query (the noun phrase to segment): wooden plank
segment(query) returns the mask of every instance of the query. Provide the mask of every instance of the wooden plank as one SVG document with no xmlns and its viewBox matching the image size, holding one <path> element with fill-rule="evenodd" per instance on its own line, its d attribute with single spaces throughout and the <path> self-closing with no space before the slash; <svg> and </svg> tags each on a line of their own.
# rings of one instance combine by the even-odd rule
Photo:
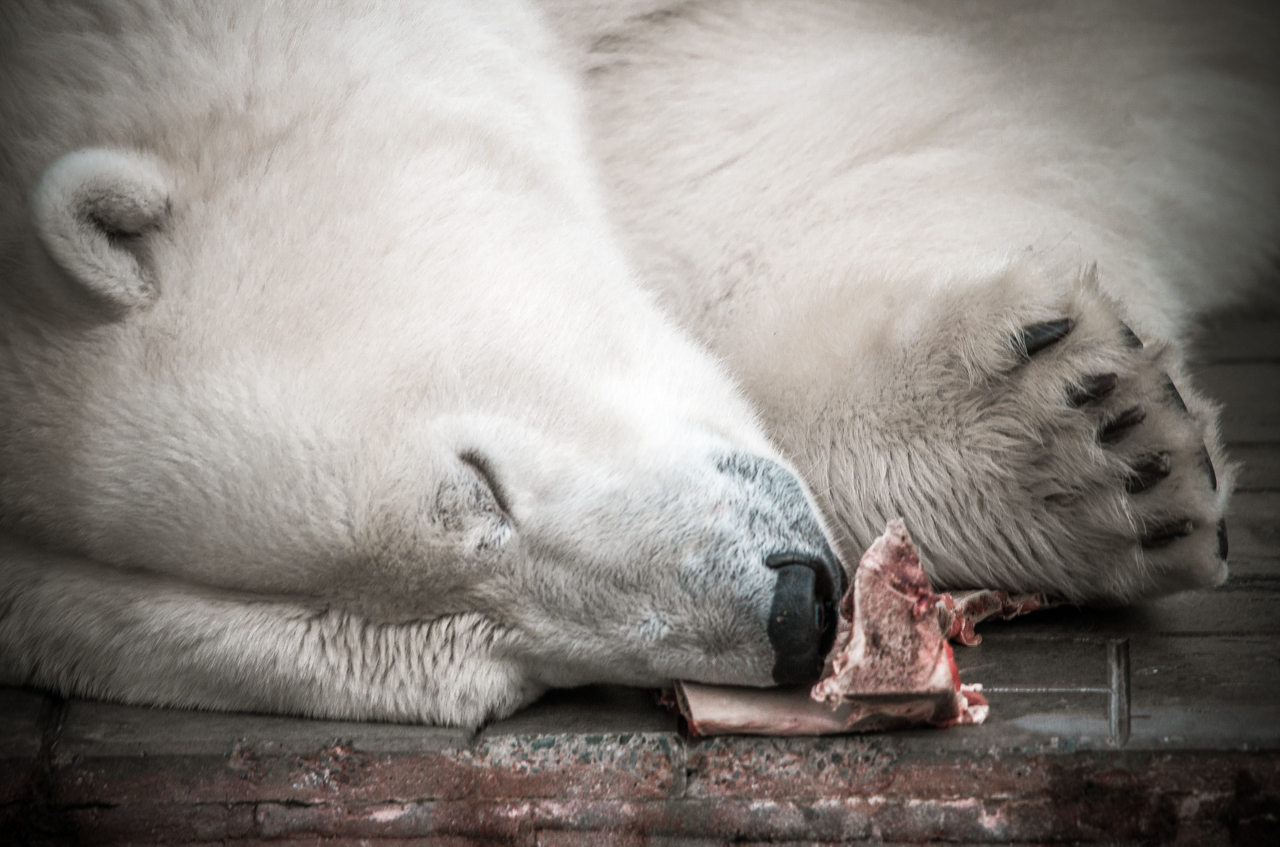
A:
<svg viewBox="0 0 1280 847">
<path fill-rule="evenodd" d="M 1229 563 L 1238 558 L 1259 559 L 1280 559 L 1280 492 L 1238 493 L 1232 501 L 1227 521 L 1230 545 Z"/>
<path fill-rule="evenodd" d="M 1108 609 L 1064 607 L 1037 612 L 1008 621 L 984 622 L 977 631 L 986 638 L 1036 638 L 1124 637 L 1139 633 L 1151 635 L 1226 635 L 1235 636 L 1280 635 L 1280 592 L 1252 587 L 1234 588 L 1230 583 L 1217 590 L 1192 591 L 1129 607 Z"/>
<path fill-rule="evenodd" d="M 1280 362 L 1214 365 L 1200 369 L 1196 384 L 1213 398 L 1225 404 L 1222 417 L 1223 433 L 1227 442 L 1231 444 L 1280 443 Z"/>
<path fill-rule="evenodd" d="M 537 701 L 508 718 L 490 724 L 479 732 L 482 739 L 515 735 L 531 736 L 562 733 L 595 734 L 673 733 L 678 730 L 678 718 L 668 711 L 655 707 L 653 692 L 646 689 L 607 685 L 597 685 L 568 690 L 551 690 Z"/>
<path fill-rule="evenodd" d="M 1135 707 L 1143 705 L 1202 707 L 1210 703 L 1222 705 L 1280 705 L 1280 642 L 1271 637 L 1189 637 L 1167 638 L 1139 636 L 1130 639 L 1131 695 Z"/>
<path fill-rule="evenodd" d="M 1246 317 L 1234 317 L 1213 322 L 1206 326 L 1193 344 L 1190 356 L 1192 361 L 1204 365 L 1249 362 L 1280 362 L 1280 319 L 1272 318 L 1250 319 Z"/>
<path fill-rule="evenodd" d="M 42 694 L 26 689 L 0 687 L 0 806 L 25 801 L 38 771 L 46 713 L 50 712 L 47 698 Z"/>
<path fill-rule="evenodd" d="M 981 683 L 985 688 L 1004 689 L 1064 689 L 1083 690 L 1104 689 L 1110 684 L 1105 640 L 1080 641 L 1070 640 L 1021 640 L 1023 639 L 985 638 L 982 643 L 971 647 L 954 645 L 954 655 L 963 683 Z"/>
<path fill-rule="evenodd" d="M 1280 645 L 1274 638 L 1194 637 L 1165 638 L 1141 636 L 1130 639 L 1130 747 L 1243 749 L 1280 746 Z"/>
<path fill-rule="evenodd" d="M 90 755 L 111 756 L 224 755 L 235 740 L 261 739 L 274 751 L 291 754 L 310 751 L 323 740 L 343 739 L 347 744 L 370 753 L 411 752 L 433 752 L 467 746 L 474 734 L 457 728 L 363 722 L 302 719 L 285 716 L 227 712 L 207 712 L 132 706 L 85 700 L 71 700 L 58 742 L 59 758 L 75 758 Z"/>
<path fill-rule="evenodd" d="M 1217 590 L 1224 591 L 1255 590 L 1264 590 L 1277 593 L 1277 602 L 1280 602 L 1280 557 L 1257 557 L 1238 555 L 1231 555 L 1229 562 L 1229 573 L 1227 581 Z"/>
<path fill-rule="evenodd" d="M 1237 445 L 1231 446 L 1228 451 L 1231 460 L 1242 465 L 1236 488 L 1237 493 L 1280 492 L 1280 443 L 1262 443 Z"/>
</svg>

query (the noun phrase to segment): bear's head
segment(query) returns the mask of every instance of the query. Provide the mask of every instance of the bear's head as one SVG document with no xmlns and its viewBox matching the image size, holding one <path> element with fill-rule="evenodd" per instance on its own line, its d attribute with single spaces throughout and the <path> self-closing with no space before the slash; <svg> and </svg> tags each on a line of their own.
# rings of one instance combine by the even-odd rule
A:
<svg viewBox="0 0 1280 847">
<path fill-rule="evenodd" d="M 369 84 L 359 98 L 309 90 L 305 66 L 275 90 L 241 78 L 229 62 L 226 92 L 183 99 L 178 71 L 157 72 L 136 95 L 170 111 L 160 124 L 151 110 L 95 101 L 88 118 L 55 91 L 41 102 L 48 123 L 78 126 L 50 141 L 29 125 L 11 131 L 6 209 L 25 196 L 26 222 L 13 221 L 5 251 L 0 344 L 0 528 L 46 547 L 247 603 L 269 598 L 343 610 L 375 627 L 478 615 L 497 633 L 484 647 L 515 669 L 520 695 L 467 712 L 424 709 L 421 718 L 467 722 L 508 709 L 540 687 L 602 681 L 652 685 L 674 678 L 757 685 L 813 681 L 832 638 L 842 575 L 810 496 L 772 447 L 721 367 L 669 322 L 632 279 L 590 192 L 572 136 L 559 137 L 554 98 L 569 98 L 558 75 L 547 73 L 530 106 L 510 91 L 471 93 L 466 109 L 405 109 L 402 87 Z M 407 62 L 393 68 L 398 84 L 420 72 L 437 85 L 443 71 Z M 468 656 L 461 655 L 441 684 L 465 684 Z M 512 121 L 536 141 L 509 133 Z"/>
</svg>

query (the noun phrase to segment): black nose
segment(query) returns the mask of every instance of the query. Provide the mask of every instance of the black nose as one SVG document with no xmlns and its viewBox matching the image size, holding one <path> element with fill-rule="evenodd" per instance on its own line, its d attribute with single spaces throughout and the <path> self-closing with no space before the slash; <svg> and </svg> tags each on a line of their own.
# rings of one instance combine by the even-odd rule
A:
<svg viewBox="0 0 1280 847">
<path fill-rule="evenodd" d="M 788 555 L 771 557 L 765 564 L 777 570 L 777 580 L 768 625 L 768 635 L 776 656 L 772 676 L 779 685 L 811 684 L 820 678 L 825 657 L 835 638 L 837 622 L 837 580 L 841 574 L 833 564 L 808 556 Z"/>
</svg>

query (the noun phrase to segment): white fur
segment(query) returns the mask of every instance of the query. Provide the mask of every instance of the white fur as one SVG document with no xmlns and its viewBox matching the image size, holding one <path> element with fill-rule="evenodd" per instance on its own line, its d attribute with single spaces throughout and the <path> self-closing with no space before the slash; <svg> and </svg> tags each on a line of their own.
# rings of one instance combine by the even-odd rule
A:
<svg viewBox="0 0 1280 847">
<path fill-rule="evenodd" d="M 634 260 L 666 309 L 722 356 L 764 415 L 772 437 L 805 474 L 838 535 L 843 556 L 857 556 L 893 515 L 905 515 L 935 577 L 947 586 L 1046 590 L 1080 601 L 1126 601 L 1225 579 L 1216 536 L 1233 477 L 1217 437 L 1216 411 L 1186 383 L 1179 351 L 1197 314 L 1235 301 L 1271 272 L 1280 218 L 1280 16 L 1267 4 L 1020 2 L 794 2 L 710 0 L 610 11 L 608 4 L 550 3 L 568 41 L 576 44 L 613 216 Z M 1024 366 L 1010 345 L 1022 326 L 1064 317 L 1078 321 L 1071 335 Z M 1132 467 L 1154 452 L 1172 456 L 1172 476 L 1141 494 L 1125 492 Z M 1120 386 L 1103 401 L 1071 409 L 1065 393 L 1093 374 L 1118 373 Z M 1095 431 L 1133 405 L 1145 409 L 1147 420 L 1116 445 L 1100 446 Z M 1185 519 L 1195 523 L 1193 536 L 1164 547 L 1143 546 L 1163 526 Z M 1141 352 L 1127 347 L 1118 317 L 1147 342 Z M 1207 446 L 1220 481 L 1214 492 L 1199 453 Z M 1169 377 L 1180 388 L 1190 414 L 1164 393 Z"/>
<path fill-rule="evenodd" d="M 1212 408 L 1187 387 L 1178 347 L 1194 314 L 1243 293 L 1262 265 L 1280 217 L 1273 18 L 1194 5 L 823 3 L 546 3 L 558 41 L 522 3 L 323 2 L 301 6 L 88 1 L 55 6 L 10 1 L 0 14 L 0 594 L 0 679 L 130 702 L 472 724 L 514 709 L 548 686 L 604 680 L 651 685 L 673 676 L 767 685 L 773 656 L 764 631 L 775 580 L 765 556 L 824 546 L 822 526 L 771 439 L 809 481 L 842 555 L 855 557 L 887 517 L 902 513 L 942 583 L 1052 591 L 1076 600 L 1125 600 L 1222 580 L 1215 529 L 1231 487 Z M 1069 337 L 1026 359 L 1013 341 L 1024 326 L 1067 316 L 1077 321 Z M 1156 451 L 1172 457 L 1171 475 L 1144 493 L 1129 493 L 1135 465 Z M 1120 375 L 1114 395 L 1073 408 L 1066 392 L 1108 371 Z M 1099 443 L 1097 430 L 1134 403 L 1148 418 L 1116 444 Z M 1158 549 L 1144 543 L 1163 526 L 1187 519 L 1195 532 Z M 1215 491 L 1197 455 L 1205 448 L 1219 469 Z M 743 384 L 763 421 L 739 395 L 726 370 Z M 1148 343 L 1128 346 L 1121 317 Z"/>
<path fill-rule="evenodd" d="M 89 290 L 126 308 L 143 304 L 155 294 L 149 268 L 127 247 L 112 241 L 135 240 L 158 228 L 169 207 L 166 186 L 152 164 L 144 158 L 107 150 L 86 150 L 66 155 L 46 171 L 31 197 L 31 220 L 42 243 L 54 260 Z"/>
<path fill-rule="evenodd" d="M 0 137 L 3 283 L 0 307 L 0 528 L 12 537 L 0 554 L 0 671 L 5 679 L 125 701 L 468 724 L 509 712 L 547 686 L 607 680 L 651 685 L 678 676 L 768 685 L 775 658 L 765 629 L 777 575 L 764 562 L 777 551 L 821 553 L 827 543 L 808 496 L 763 437 L 753 413 L 710 357 L 675 329 L 638 287 L 604 220 L 579 130 L 579 96 L 534 13 L 519 4 L 368 2 L 307 5 L 170 3 L 5 4 L 0 39 Z M 143 264 L 157 292 L 146 309 L 111 309 L 143 293 Z M 143 263 L 104 232 L 137 229 Z"/>
</svg>

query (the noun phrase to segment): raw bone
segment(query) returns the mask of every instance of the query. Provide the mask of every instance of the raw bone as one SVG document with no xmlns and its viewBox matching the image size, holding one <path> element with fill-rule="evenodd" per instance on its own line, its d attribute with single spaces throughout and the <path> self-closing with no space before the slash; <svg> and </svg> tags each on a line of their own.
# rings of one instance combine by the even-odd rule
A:
<svg viewBox="0 0 1280 847">
<path fill-rule="evenodd" d="M 961 685 L 948 637 L 954 637 L 967 645 L 979 642 L 972 625 L 995 614 L 1006 618 L 1052 604 L 1041 595 L 1010 595 L 1002 591 L 973 591 L 950 595 L 935 595 L 901 519 L 889 522 L 885 532 L 865 553 L 841 602 L 839 628 L 821 680 L 809 692 L 802 688 L 757 689 L 676 682 L 675 699 L 693 735 L 727 734 L 804 735 L 882 730 L 920 724 L 939 726 L 982 723 L 989 710 L 978 685 Z"/>
</svg>

